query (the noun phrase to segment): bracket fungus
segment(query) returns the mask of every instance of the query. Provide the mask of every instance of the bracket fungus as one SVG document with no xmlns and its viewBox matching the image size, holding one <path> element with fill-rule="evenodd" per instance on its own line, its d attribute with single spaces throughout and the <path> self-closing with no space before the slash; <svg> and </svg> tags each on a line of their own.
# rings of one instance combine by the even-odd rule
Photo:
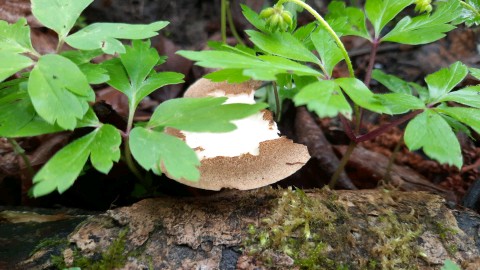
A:
<svg viewBox="0 0 480 270">
<path fill-rule="evenodd" d="M 283 136 L 279 136 L 279 131 L 270 111 L 264 110 L 245 118 L 233 121 L 237 129 L 226 133 L 190 132 L 172 129 L 168 132 L 184 140 L 196 153 L 201 162 L 200 169 L 200 180 L 195 182 L 180 179 L 176 180 L 188 186 L 210 190 L 218 190 L 225 188 L 244 190 L 254 189 L 274 183 L 285 178 L 300 169 L 310 158 L 307 147 L 301 144 L 297 144 Z M 184 95 L 185 97 L 224 96 L 228 97 L 226 103 L 246 103 L 251 104 L 255 103 L 254 98 L 255 89 L 259 86 L 259 82 L 251 81 L 239 84 L 218 83 L 202 78 L 189 87 Z"/>
</svg>

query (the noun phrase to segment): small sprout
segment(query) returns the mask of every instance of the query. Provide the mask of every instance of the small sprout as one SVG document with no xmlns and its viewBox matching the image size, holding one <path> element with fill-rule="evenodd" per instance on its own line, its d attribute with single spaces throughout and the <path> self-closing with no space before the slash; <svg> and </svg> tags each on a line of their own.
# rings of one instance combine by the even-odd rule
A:
<svg viewBox="0 0 480 270">
<path fill-rule="evenodd" d="M 430 13 L 432 10 L 431 0 L 416 0 L 415 3 L 415 11 L 419 13 L 424 13 L 422 12 Z"/>
<path fill-rule="evenodd" d="M 266 24 L 267 28 L 274 32 L 278 30 L 283 31 L 287 31 L 293 28 L 293 24 L 292 15 L 289 11 L 285 10 L 284 9 L 283 5 L 276 6 L 267 8 L 260 13 L 260 17 L 266 20 Z"/>
</svg>

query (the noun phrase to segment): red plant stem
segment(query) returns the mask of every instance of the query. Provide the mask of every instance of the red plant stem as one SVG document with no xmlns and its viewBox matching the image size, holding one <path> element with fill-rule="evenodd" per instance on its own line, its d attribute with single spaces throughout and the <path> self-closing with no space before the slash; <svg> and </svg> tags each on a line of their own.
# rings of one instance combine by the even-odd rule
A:
<svg viewBox="0 0 480 270">
<path fill-rule="evenodd" d="M 373 139 L 374 138 L 389 130 L 389 129 L 399 125 L 413 118 L 419 114 L 423 112 L 423 110 L 416 110 L 399 118 L 372 131 L 362 135 L 355 135 L 349 124 L 347 119 L 343 116 L 339 116 L 342 122 L 345 127 L 345 132 L 350 139 L 354 142 L 357 143 Z"/>
</svg>

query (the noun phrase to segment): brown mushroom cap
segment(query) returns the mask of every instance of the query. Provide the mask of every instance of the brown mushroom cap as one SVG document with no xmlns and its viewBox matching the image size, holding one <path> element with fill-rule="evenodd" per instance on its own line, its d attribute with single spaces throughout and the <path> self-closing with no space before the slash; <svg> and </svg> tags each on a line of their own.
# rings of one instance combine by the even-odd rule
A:
<svg viewBox="0 0 480 270">
<path fill-rule="evenodd" d="M 285 137 L 281 137 L 277 139 L 265 141 L 260 143 L 260 155 L 245 154 L 238 157 L 218 157 L 205 159 L 201 160 L 200 172 L 201 176 L 198 182 L 194 182 L 181 179 L 177 181 L 186 185 L 198 188 L 210 190 L 219 190 L 223 188 L 227 188 L 243 190 L 253 189 L 272 184 L 289 176 L 301 168 L 309 160 L 310 156 L 306 146 L 294 143 Z"/>
<path fill-rule="evenodd" d="M 214 82 L 208 79 L 201 78 L 190 86 L 184 94 L 184 97 L 202 97 L 209 96 L 212 92 L 219 91 L 224 91 L 226 95 L 236 95 L 240 94 L 245 93 L 249 94 L 257 89 L 261 84 L 261 82 L 251 80 L 243 83 L 237 84 L 232 84 L 225 82 Z"/>
<path fill-rule="evenodd" d="M 200 171 L 200 179 L 195 182 L 182 179 L 175 180 L 186 185 L 198 188 L 210 190 L 219 190 L 223 188 L 227 188 L 245 190 L 253 189 L 272 184 L 289 176 L 301 168 L 310 158 L 307 147 L 301 144 L 297 144 L 285 137 L 278 137 L 280 138 L 259 142 L 259 155 L 253 155 L 248 153 L 233 157 L 218 156 L 211 158 L 205 158 L 201 160 Z M 207 96 L 211 93 L 217 91 L 224 91 L 226 95 L 250 94 L 261 84 L 255 81 L 251 81 L 240 84 L 216 83 L 202 78 L 192 85 L 183 96 L 188 97 L 200 97 Z M 180 131 L 169 128 L 165 132 L 185 140 L 185 135 Z M 273 122 L 272 116 L 269 111 L 264 111 L 264 120 Z"/>
</svg>

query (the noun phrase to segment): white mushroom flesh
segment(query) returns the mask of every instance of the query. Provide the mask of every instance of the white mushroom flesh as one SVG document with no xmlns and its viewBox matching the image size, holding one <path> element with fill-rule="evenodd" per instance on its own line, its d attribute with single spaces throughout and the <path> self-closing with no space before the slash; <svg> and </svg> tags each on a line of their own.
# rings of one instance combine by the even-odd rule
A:
<svg viewBox="0 0 480 270">
<path fill-rule="evenodd" d="M 218 156 L 233 157 L 245 154 L 258 155 L 260 142 L 279 138 L 279 131 L 275 122 L 264 119 L 264 112 L 260 112 L 243 119 L 232 121 L 238 128 L 230 132 L 220 133 L 213 133 L 203 132 L 202 133 L 181 131 L 185 136 L 185 141 L 191 148 L 195 150 L 199 159 L 218 157 Z M 253 90 L 250 94 L 226 95 L 224 91 L 218 90 L 210 93 L 211 96 L 225 96 L 229 99 L 223 104 L 238 103 L 242 103 L 251 104 L 255 103 Z"/>
</svg>

